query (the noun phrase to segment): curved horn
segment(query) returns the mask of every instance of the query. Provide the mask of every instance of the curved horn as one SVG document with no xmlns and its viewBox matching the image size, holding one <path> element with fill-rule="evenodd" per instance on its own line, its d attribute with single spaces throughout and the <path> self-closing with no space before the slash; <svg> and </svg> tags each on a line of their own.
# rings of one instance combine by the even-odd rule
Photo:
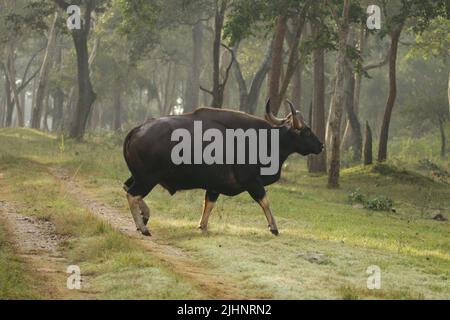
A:
<svg viewBox="0 0 450 320">
<path fill-rule="evenodd" d="M 275 125 L 282 125 L 285 123 L 285 119 L 281 119 L 274 116 L 270 108 L 270 99 L 268 99 L 266 104 L 265 111 L 265 116 L 266 120 Z"/>
<path fill-rule="evenodd" d="M 291 114 L 292 122 L 293 127 L 299 129 L 303 128 L 305 125 L 304 121 L 302 116 L 298 117 L 297 118 L 297 113 L 298 113 L 291 101 L 287 100 L 286 101 L 290 109 Z"/>
</svg>

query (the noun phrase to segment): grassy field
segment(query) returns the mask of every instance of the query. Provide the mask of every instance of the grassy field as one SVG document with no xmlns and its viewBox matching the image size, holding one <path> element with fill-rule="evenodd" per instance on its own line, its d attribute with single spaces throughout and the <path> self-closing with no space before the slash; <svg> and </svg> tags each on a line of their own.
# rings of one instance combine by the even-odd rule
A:
<svg viewBox="0 0 450 320">
<path fill-rule="evenodd" d="M 448 217 L 450 212 L 450 185 L 448 179 L 420 163 L 418 157 L 406 160 L 401 154 L 389 164 L 343 169 L 340 190 L 326 189 L 326 177 L 307 174 L 304 158 L 292 156 L 285 165 L 281 182 L 268 188 L 268 194 L 280 232 L 280 237 L 273 237 L 266 229 L 265 217 L 258 206 L 246 193 L 233 198 L 221 196 L 211 217 L 208 234 L 203 235 L 195 228 L 200 217 L 203 195 L 201 190 L 178 193 L 172 197 L 159 186 L 147 198 L 151 213 L 150 228 L 155 236 L 146 240 L 178 248 L 231 283 L 237 284 L 245 297 L 284 299 L 409 299 L 450 298 L 450 224 L 430 219 L 438 211 Z M 148 299 L 209 298 L 198 286 L 172 270 L 162 261 L 145 252 L 139 243 L 109 226 L 80 205 L 64 192 L 60 184 L 50 172 L 50 168 L 64 168 L 95 198 L 118 210 L 126 217 L 130 216 L 121 183 L 129 176 L 121 154 L 122 137 L 117 135 L 90 136 L 86 143 L 78 144 L 31 130 L 0 129 L 0 200 L 21 204 L 24 214 L 52 221 L 58 233 L 65 237 L 60 247 L 70 264 L 79 264 L 89 281 L 86 298 L 143 298 Z M 27 265 L 8 246 L 7 237 L 15 231 L 0 225 L 0 279 L 10 279 L 0 286 L 0 298 L 45 298 L 45 287 L 27 287 Z M 370 200 L 388 197 L 393 200 L 393 211 L 374 211 L 349 201 L 349 195 L 356 190 Z M 381 267 L 381 290 L 367 290 L 367 268 L 373 265 Z M 440 162 L 442 173 L 450 169 L 448 163 Z M 73 298 L 70 294 L 61 298 Z"/>
</svg>

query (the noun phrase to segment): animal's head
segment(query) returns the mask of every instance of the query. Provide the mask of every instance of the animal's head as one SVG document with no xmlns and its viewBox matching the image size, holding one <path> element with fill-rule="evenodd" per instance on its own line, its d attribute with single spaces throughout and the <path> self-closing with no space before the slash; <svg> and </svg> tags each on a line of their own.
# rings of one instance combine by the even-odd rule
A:
<svg viewBox="0 0 450 320">
<path fill-rule="evenodd" d="M 324 147 L 323 143 L 318 138 L 307 125 L 303 117 L 299 111 L 297 111 L 291 102 L 287 100 L 286 102 L 289 107 L 289 114 L 284 118 L 278 118 L 273 115 L 270 108 L 270 100 L 267 100 L 265 117 L 268 122 L 275 126 L 281 127 L 282 126 L 286 127 L 290 136 L 295 152 L 296 152 L 304 156 L 311 154 L 319 154 L 323 151 Z"/>
</svg>

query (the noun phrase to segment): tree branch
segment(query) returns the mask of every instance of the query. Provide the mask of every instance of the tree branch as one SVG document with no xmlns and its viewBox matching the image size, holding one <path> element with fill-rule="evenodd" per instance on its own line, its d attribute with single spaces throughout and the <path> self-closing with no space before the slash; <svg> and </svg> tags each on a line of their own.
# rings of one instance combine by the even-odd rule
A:
<svg viewBox="0 0 450 320">
<path fill-rule="evenodd" d="M 38 74 L 40 70 L 40 68 L 37 68 L 35 72 L 25 81 L 23 81 L 21 85 L 17 88 L 18 93 L 19 93 L 34 79 Z"/>
<path fill-rule="evenodd" d="M 205 88 L 201 85 L 200 86 L 200 90 L 201 90 L 211 95 L 212 96 L 213 96 L 213 92 L 212 91 Z"/>
<path fill-rule="evenodd" d="M 54 0 L 54 1 L 62 10 L 67 11 L 67 8 L 72 4 L 70 4 L 63 0 Z"/>
<path fill-rule="evenodd" d="M 389 57 L 390 56 L 386 55 L 383 60 L 382 60 L 378 62 L 372 63 L 365 66 L 364 65 L 362 69 L 367 72 L 368 71 L 377 68 L 381 67 L 387 64 L 389 60 Z"/>
<path fill-rule="evenodd" d="M 235 58 L 234 51 L 226 45 L 222 43 L 221 42 L 221 46 L 228 50 L 229 51 L 231 55 L 231 59 L 230 63 L 227 68 L 226 71 L 225 76 L 221 85 L 222 85 L 224 88 L 227 82 L 229 77 L 229 73 L 233 64 L 235 60 Z"/>
</svg>

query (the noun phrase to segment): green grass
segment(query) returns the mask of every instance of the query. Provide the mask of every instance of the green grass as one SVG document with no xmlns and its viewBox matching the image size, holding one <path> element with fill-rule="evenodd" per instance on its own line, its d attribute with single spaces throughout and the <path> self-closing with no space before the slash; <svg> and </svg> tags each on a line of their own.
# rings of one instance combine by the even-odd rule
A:
<svg viewBox="0 0 450 320">
<path fill-rule="evenodd" d="M 240 284 L 242 291 L 250 296 L 281 299 L 317 298 L 336 299 L 417 299 L 450 298 L 450 226 L 448 222 L 438 222 L 430 219 L 430 213 L 438 209 L 449 217 L 450 199 L 450 185 L 415 170 L 416 163 L 397 161 L 382 166 L 354 167 L 342 171 L 340 190 L 326 189 L 326 177 L 307 174 L 304 158 L 293 156 L 287 162 L 282 181 L 268 188 L 268 194 L 280 232 L 280 237 L 273 237 L 266 229 L 266 222 L 259 206 L 245 193 L 233 198 L 221 196 L 211 216 L 209 234 L 201 235 L 195 228 L 200 217 L 203 191 L 199 190 L 178 193 L 172 197 L 159 186 L 146 198 L 151 210 L 150 227 L 160 242 L 182 248 L 198 261 L 207 264 L 226 279 Z M 91 137 L 81 145 L 66 140 L 63 153 L 60 140 L 29 130 L 0 130 L 0 172 L 10 172 L 11 186 L 19 190 L 28 190 L 26 198 L 31 208 L 37 208 L 37 214 L 49 214 L 44 208 L 48 203 L 61 208 L 51 215 L 60 231 L 75 237 L 68 244 L 68 255 L 94 275 L 93 283 L 100 288 L 106 297 L 152 297 L 141 293 L 151 279 L 160 297 L 199 298 L 198 294 L 138 249 L 131 250 L 126 237 L 116 234 L 106 226 L 99 226 L 97 220 L 66 199 L 37 191 L 51 182 L 41 182 L 47 176 L 44 168 L 50 166 L 66 167 L 97 198 L 129 215 L 121 184 L 129 175 L 122 159 L 120 138 Z M 370 198 L 385 196 L 392 199 L 395 212 L 380 212 L 352 206 L 347 196 L 357 187 Z M 377 264 L 382 270 L 382 290 L 368 290 L 366 268 Z M 303 258 L 307 252 L 316 252 L 325 256 L 325 263 L 315 263 Z M 24 170 L 34 164 L 41 169 Z M 4 161 L 15 164 L 5 168 Z"/>
<path fill-rule="evenodd" d="M 183 279 L 173 274 L 158 260 L 146 254 L 135 241 L 118 232 L 86 210 L 82 208 L 65 193 L 56 179 L 50 175 L 45 165 L 58 164 L 50 161 L 51 155 L 42 149 L 51 150 L 54 146 L 54 139 L 35 132 L 18 130 L 21 136 L 17 139 L 14 134 L 1 132 L 0 171 L 3 175 L 2 185 L 8 186 L 8 190 L 1 190 L 7 201 L 21 202 L 25 214 L 52 221 L 56 228 L 56 232 L 65 238 L 61 248 L 70 265 L 80 265 L 82 276 L 88 277 L 89 281 L 86 291 L 89 297 L 113 299 L 175 299 L 190 296 L 194 298 L 203 298 L 204 294 L 199 292 Z M 33 276 L 16 267 L 15 254 L 0 241 L 0 293 L 2 298 L 17 299 L 29 296 L 20 275 Z M 31 297 L 45 297 L 45 292 L 36 292 Z M 33 154 L 29 156 L 20 152 L 27 149 Z M 23 144 L 13 147 L 14 142 Z M 71 297 L 68 289 L 66 297 Z M 56 162 L 62 159 L 57 157 Z"/>
<path fill-rule="evenodd" d="M 33 287 L 33 280 L 30 270 L 26 270 L 26 266 L 24 265 L 23 261 L 18 258 L 10 247 L 6 237 L 5 225 L 0 224 L 0 299 L 36 299 L 39 297 L 38 293 Z M 1 219 L 0 223 L 4 222 Z"/>
</svg>

